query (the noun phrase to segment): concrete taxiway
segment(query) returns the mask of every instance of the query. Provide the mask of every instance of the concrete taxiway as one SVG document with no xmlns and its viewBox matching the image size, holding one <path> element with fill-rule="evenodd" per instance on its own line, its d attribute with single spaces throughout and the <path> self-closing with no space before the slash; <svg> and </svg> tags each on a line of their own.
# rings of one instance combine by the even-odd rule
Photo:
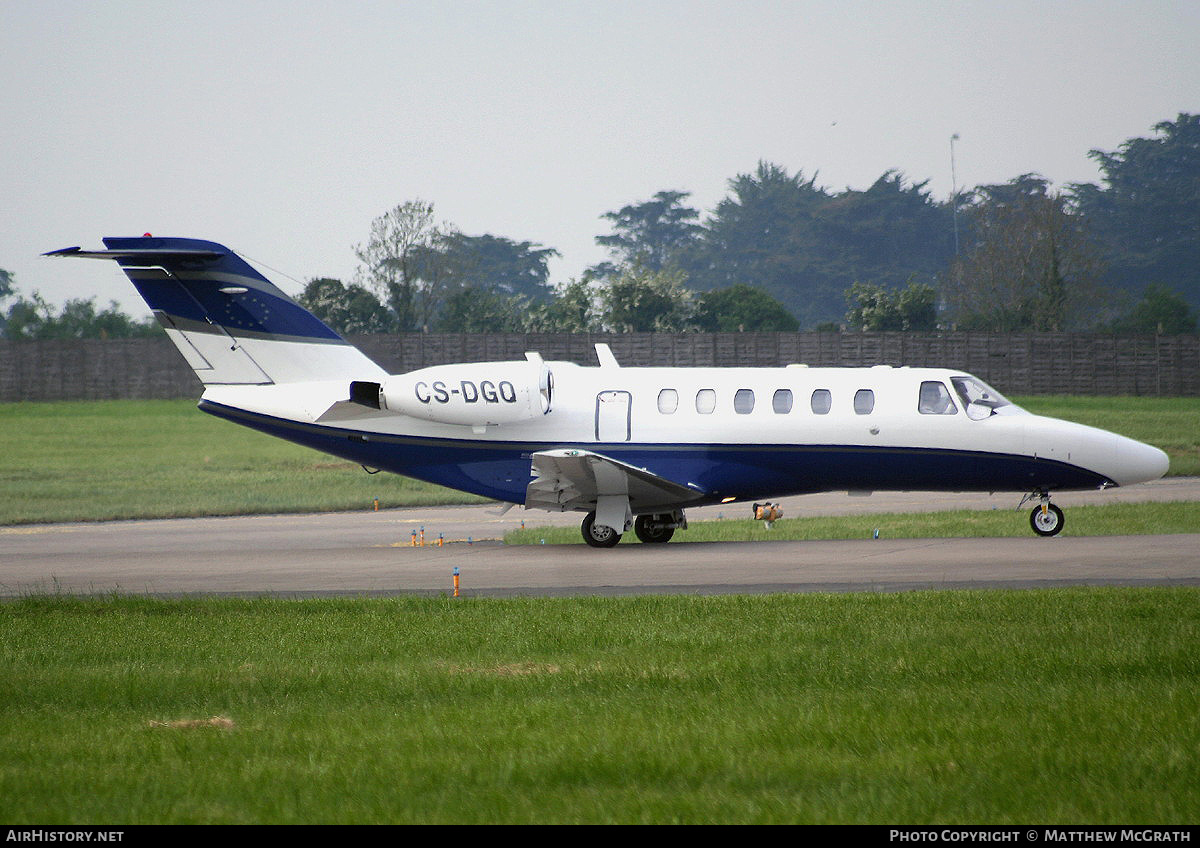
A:
<svg viewBox="0 0 1200 848">
<path fill-rule="evenodd" d="M 74 593 L 330 595 L 445 594 L 450 590 L 452 568 L 459 567 L 462 594 L 469 596 L 884 590 L 978 587 L 1031 587 L 1090 584 L 1135 585 L 1200 584 L 1200 534 L 1136 537 L 888 540 L 730 543 L 688 543 L 684 532 L 668 545 L 628 545 L 609 550 L 556 546 L 505 547 L 496 540 L 518 526 L 579 525 L 579 515 L 512 510 L 501 516 L 494 507 L 471 506 L 390 510 L 375 512 L 98 523 L 0 528 L 0 597 L 59 591 Z M 1020 497 L 929 493 L 880 493 L 867 499 L 840 493 L 787 498 L 781 502 L 787 516 L 972 508 L 1013 510 Z M 1126 489 L 1056 495 L 1070 522 L 1070 507 L 1088 503 L 1200 500 L 1200 479 L 1173 478 Z M 749 516 L 747 503 L 689 510 L 689 521 Z M 426 547 L 411 548 L 412 531 L 423 528 Z M 1025 523 L 1024 511 L 1012 517 L 1019 526 Z M 448 544 L 433 545 L 440 534 Z"/>
</svg>

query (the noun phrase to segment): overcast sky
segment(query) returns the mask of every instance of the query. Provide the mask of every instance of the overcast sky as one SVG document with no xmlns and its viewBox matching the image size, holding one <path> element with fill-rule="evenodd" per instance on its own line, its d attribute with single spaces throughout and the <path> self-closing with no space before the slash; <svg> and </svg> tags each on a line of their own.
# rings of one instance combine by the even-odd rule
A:
<svg viewBox="0 0 1200 848">
<path fill-rule="evenodd" d="M 1111 150 L 1181 112 L 1200 112 L 1200 2 L 1050 0 L 818 2 L 657 2 L 650 0 L 283 2 L 0 0 L 0 266 L 14 273 L 22 294 L 37 289 L 51 302 L 94 295 L 141 316 L 147 313 L 123 275 L 106 264 L 42 258 L 37 254 L 65 246 L 97 247 L 106 235 L 178 235 L 218 240 L 266 267 L 267 275 L 293 295 L 313 276 L 355 277 L 354 244 L 364 241 L 371 220 L 407 199 L 432 201 L 439 217 L 469 234 L 489 233 L 557 248 L 551 281 L 560 282 L 605 257 L 593 238 L 609 231 L 600 215 L 668 188 L 691 191 L 691 203 L 706 213 L 726 194 L 727 180 L 765 160 L 812 175 L 828 189 L 866 188 L 887 169 L 897 168 L 944 200 L 951 191 L 950 138 L 955 132 L 958 185 L 1000 182 L 1033 170 L 1058 183 L 1100 180 L 1089 149 Z"/>
</svg>

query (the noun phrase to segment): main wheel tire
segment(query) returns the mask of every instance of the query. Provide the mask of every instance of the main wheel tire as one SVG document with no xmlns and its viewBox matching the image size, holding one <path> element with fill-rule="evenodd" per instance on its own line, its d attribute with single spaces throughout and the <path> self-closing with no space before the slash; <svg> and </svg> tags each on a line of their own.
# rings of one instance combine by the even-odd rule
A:
<svg viewBox="0 0 1200 848">
<path fill-rule="evenodd" d="M 590 546 L 598 548 L 610 548 L 619 543 L 622 535 L 613 528 L 603 525 L 594 524 L 595 512 L 589 512 L 583 520 L 581 529 L 584 540 Z"/>
<path fill-rule="evenodd" d="M 638 539 L 644 543 L 666 543 L 671 539 L 674 533 L 674 528 L 660 526 L 653 522 L 659 516 L 642 515 L 635 518 L 634 529 Z"/>
<path fill-rule="evenodd" d="M 1040 505 L 1034 508 L 1030 515 L 1030 525 L 1036 534 L 1046 537 L 1054 536 L 1060 533 L 1064 525 L 1064 514 L 1060 508 L 1052 504 L 1048 504 L 1045 513 Z"/>
</svg>

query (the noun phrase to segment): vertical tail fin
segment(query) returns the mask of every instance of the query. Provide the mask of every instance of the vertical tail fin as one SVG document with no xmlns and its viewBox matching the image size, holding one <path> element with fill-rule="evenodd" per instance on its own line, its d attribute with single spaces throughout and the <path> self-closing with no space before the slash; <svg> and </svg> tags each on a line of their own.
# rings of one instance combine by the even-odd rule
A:
<svg viewBox="0 0 1200 848">
<path fill-rule="evenodd" d="M 224 246 L 212 242 L 182 238 L 109 238 L 104 239 L 107 250 L 90 252 L 73 247 L 45 254 L 116 260 L 127 275 L 204 385 L 263 384 L 342 379 L 371 379 L 385 374 L 381 368 Z"/>
</svg>

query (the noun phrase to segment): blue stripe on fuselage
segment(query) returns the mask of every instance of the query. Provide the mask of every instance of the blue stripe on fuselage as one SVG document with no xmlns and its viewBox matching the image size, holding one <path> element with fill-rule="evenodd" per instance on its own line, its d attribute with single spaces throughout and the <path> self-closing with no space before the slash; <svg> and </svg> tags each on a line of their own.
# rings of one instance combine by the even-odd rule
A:
<svg viewBox="0 0 1200 848">
<path fill-rule="evenodd" d="M 855 489 L 890 491 L 1017 491 L 1089 489 L 1116 484 L 1101 475 L 1066 463 L 1015 455 L 923 448 L 793 445 L 733 445 L 549 443 L 502 442 L 369 434 L 347 429 L 288 421 L 202 400 L 199 408 L 211 414 L 373 468 L 378 468 L 502 501 L 523 503 L 530 478 L 531 453 L 563 447 L 594 451 L 708 493 L 693 506 L 733 497 L 740 500 Z"/>
</svg>

